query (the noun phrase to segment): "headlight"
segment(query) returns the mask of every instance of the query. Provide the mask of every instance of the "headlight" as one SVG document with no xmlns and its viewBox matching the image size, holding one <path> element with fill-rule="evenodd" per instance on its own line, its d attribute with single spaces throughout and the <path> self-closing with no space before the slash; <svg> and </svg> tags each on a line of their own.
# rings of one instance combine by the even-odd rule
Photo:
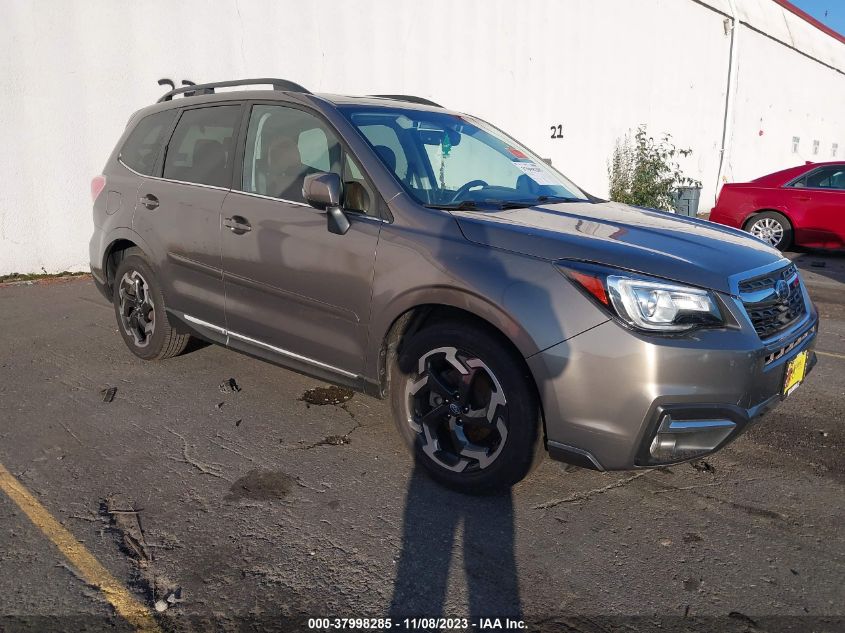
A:
<svg viewBox="0 0 845 633">
<path fill-rule="evenodd" d="M 631 327 L 652 332 L 681 332 L 700 327 L 721 327 L 725 322 L 714 294 L 710 291 L 596 265 L 577 262 L 559 262 L 558 268 L 612 314 Z"/>
<path fill-rule="evenodd" d="M 712 293 L 706 290 L 660 282 L 645 281 L 618 275 L 609 275 L 606 281 L 612 303 L 620 317 L 637 327 L 648 330 L 681 331 L 690 329 L 697 326 L 722 324 L 723 320 Z"/>
</svg>

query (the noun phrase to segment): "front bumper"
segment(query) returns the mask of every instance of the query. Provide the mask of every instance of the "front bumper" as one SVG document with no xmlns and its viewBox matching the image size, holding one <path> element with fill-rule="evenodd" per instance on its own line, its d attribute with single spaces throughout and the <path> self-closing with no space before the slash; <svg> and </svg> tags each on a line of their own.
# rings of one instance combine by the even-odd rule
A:
<svg viewBox="0 0 845 633">
<path fill-rule="evenodd" d="M 657 337 L 638 334 L 610 321 L 526 359 L 539 387 L 546 423 L 547 448 L 553 458 L 600 470 L 621 470 L 687 461 L 717 451 L 745 431 L 751 423 L 781 402 L 786 364 L 804 350 L 808 351 L 807 374 L 817 362 L 814 350 L 819 315 L 807 296 L 808 312 L 801 322 L 772 342 L 762 342 L 749 323 L 722 330 L 699 330 L 683 337 Z"/>
</svg>

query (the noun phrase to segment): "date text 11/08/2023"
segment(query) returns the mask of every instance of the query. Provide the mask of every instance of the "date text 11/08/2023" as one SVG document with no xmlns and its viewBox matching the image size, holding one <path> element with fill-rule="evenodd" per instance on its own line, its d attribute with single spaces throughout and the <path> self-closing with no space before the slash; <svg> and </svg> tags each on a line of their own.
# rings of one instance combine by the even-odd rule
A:
<svg viewBox="0 0 845 633">
<path fill-rule="evenodd" d="M 440 618 L 430 617 L 395 619 L 389 618 L 308 618 L 308 626 L 309 630 L 339 630 L 362 631 L 419 630 L 448 630 L 452 631 L 517 630 L 523 630 L 527 628 L 525 622 L 520 619 L 491 617 L 474 619 L 464 618 Z"/>
</svg>

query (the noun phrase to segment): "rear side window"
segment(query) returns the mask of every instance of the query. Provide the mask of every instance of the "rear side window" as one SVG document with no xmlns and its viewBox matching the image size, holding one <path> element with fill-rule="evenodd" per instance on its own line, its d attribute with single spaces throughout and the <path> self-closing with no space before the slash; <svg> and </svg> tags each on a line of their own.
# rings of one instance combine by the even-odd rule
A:
<svg viewBox="0 0 845 633">
<path fill-rule="evenodd" d="M 841 166 L 835 166 L 826 168 L 807 176 L 807 186 L 815 188 L 836 189 L 845 189 L 845 167 Z"/>
<path fill-rule="evenodd" d="M 234 137 L 240 117 L 240 105 L 228 105 L 186 110 L 181 116 L 166 151 L 163 176 L 168 179 L 229 188 L 231 168 L 234 155 Z"/>
<path fill-rule="evenodd" d="M 149 115 L 140 120 L 128 137 L 120 151 L 119 158 L 124 164 L 133 170 L 145 175 L 151 175 L 163 144 L 165 135 L 169 129 L 176 114 L 175 110 L 168 110 Z"/>
</svg>

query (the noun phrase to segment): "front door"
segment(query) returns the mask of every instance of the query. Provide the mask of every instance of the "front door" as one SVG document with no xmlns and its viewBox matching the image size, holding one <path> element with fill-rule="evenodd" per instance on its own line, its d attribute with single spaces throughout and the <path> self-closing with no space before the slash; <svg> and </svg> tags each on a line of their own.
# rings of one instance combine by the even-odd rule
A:
<svg viewBox="0 0 845 633">
<path fill-rule="evenodd" d="M 381 223 L 376 213 L 375 193 L 350 157 L 346 156 L 331 127 L 312 112 L 287 106 L 254 103 L 251 108 L 242 154 L 242 167 L 234 178 L 233 190 L 223 203 L 222 249 L 229 344 L 237 348 L 263 352 L 295 366 L 353 378 L 363 371 L 375 254 Z M 302 183 L 307 174 L 332 171 L 343 176 L 345 204 L 352 228 L 343 236 L 328 232 L 325 213 L 308 206 L 302 195 Z"/>
<path fill-rule="evenodd" d="M 183 315 L 190 321 L 213 325 L 212 331 L 219 333 L 224 324 L 224 304 L 220 246 L 221 208 L 230 186 L 235 144 L 234 139 L 241 117 L 241 104 L 186 109 L 182 112 L 165 152 L 161 175 L 143 178 L 133 221 L 134 229 L 150 248 L 169 309 Z"/>
</svg>

